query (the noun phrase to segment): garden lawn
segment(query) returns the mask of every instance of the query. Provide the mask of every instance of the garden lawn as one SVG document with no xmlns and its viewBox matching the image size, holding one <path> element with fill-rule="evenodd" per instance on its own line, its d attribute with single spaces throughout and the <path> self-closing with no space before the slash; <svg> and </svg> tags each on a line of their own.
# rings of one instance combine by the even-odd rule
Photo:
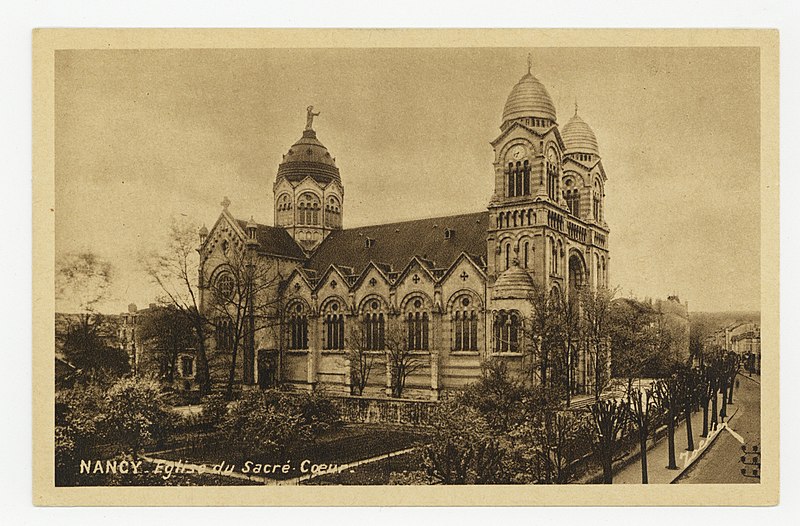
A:
<svg viewBox="0 0 800 526">
<path fill-rule="evenodd" d="M 232 470 L 241 473 L 246 461 L 252 461 L 251 467 L 257 464 L 281 464 L 288 463 L 292 466 L 288 473 L 268 473 L 264 476 L 276 479 L 289 479 L 305 474 L 300 471 L 301 462 L 308 459 L 311 464 L 345 464 L 412 447 L 424 441 L 426 435 L 419 431 L 404 428 L 356 424 L 329 431 L 322 435 L 312 444 L 299 444 L 287 451 L 285 458 L 269 458 L 259 455 L 244 459 L 240 458 L 224 440 L 214 439 L 204 445 L 161 452 L 154 456 L 158 458 L 212 466 L 224 461 L 227 467 L 233 465 Z"/>
<path fill-rule="evenodd" d="M 380 485 L 413 483 L 408 481 L 408 474 L 423 470 L 422 452 L 418 449 L 409 453 L 380 460 L 372 463 L 366 464 L 338 473 L 323 475 L 303 482 L 304 485 Z"/>
</svg>

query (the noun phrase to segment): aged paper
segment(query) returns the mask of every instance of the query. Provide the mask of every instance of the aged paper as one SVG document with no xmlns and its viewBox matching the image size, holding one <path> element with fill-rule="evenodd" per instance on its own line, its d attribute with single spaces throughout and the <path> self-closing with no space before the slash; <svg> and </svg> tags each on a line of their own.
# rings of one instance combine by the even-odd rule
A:
<svg viewBox="0 0 800 526">
<path fill-rule="evenodd" d="M 764 30 L 99 30 L 35 30 L 33 51 L 34 193 L 33 371 L 34 503 L 48 505 L 768 505 L 778 502 L 779 459 L 778 342 L 778 33 Z"/>
</svg>

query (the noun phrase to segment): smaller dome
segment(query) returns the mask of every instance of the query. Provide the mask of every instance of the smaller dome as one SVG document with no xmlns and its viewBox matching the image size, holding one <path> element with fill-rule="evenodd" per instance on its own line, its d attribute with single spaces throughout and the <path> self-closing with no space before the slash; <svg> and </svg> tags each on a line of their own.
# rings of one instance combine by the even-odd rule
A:
<svg viewBox="0 0 800 526">
<path fill-rule="evenodd" d="M 556 110 L 551 98 L 544 85 L 529 72 L 523 76 L 513 88 L 509 95 L 504 108 L 502 120 L 505 122 L 514 119 L 532 117 L 543 118 L 556 121 Z"/>
<path fill-rule="evenodd" d="M 527 299 L 534 287 L 534 283 L 528 272 L 520 267 L 518 261 L 515 259 L 510 267 L 499 275 L 493 289 L 493 299 Z"/>
<path fill-rule="evenodd" d="M 561 130 L 561 136 L 565 146 L 565 154 L 578 153 L 585 153 L 599 155 L 598 143 L 595 135 L 589 125 L 577 114 L 577 109 L 575 114 Z"/>
</svg>

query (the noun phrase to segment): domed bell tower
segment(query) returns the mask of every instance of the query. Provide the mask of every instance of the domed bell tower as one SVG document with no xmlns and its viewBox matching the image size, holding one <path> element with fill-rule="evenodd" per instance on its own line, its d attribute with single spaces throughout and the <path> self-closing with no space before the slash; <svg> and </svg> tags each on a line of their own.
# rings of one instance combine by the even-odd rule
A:
<svg viewBox="0 0 800 526">
<path fill-rule="evenodd" d="M 552 222 L 548 209 L 560 210 L 565 204 L 561 187 L 563 145 L 558 128 L 555 106 L 546 88 L 531 72 L 531 60 L 528 56 L 528 69 L 512 89 L 504 107 L 499 136 L 491 143 L 494 150 L 495 189 L 488 206 L 491 226 L 487 245 L 489 274 L 496 279 L 506 271 L 523 272 L 546 285 L 550 274 L 547 262 L 548 243 L 544 231 Z"/>
<path fill-rule="evenodd" d="M 327 149 L 318 139 L 313 126 L 315 117 L 319 116 L 321 112 L 315 112 L 313 106 L 308 106 L 306 113 L 306 125 L 301 138 L 291 146 L 279 165 L 276 180 L 273 187 L 274 199 L 275 225 L 286 229 L 299 245 L 309 252 L 316 248 L 329 233 L 342 228 L 344 190 L 335 160 Z"/>
</svg>

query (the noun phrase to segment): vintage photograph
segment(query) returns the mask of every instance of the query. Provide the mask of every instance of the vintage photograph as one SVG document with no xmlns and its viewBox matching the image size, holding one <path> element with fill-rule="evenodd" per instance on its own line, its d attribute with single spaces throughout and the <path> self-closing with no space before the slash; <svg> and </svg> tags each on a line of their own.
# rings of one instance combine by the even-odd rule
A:
<svg viewBox="0 0 800 526">
<path fill-rule="evenodd" d="M 139 486 L 427 486 L 636 485 L 761 484 L 762 419 L 778 418 L 762 408 L 762 50 L 756 46 L 326 46 L 310 39 L 305 47 L 55 49 L 53 56 L 54 348 L 33 351 L 53 355 L 53 483 L 56 488 Z"/>
</svg>

